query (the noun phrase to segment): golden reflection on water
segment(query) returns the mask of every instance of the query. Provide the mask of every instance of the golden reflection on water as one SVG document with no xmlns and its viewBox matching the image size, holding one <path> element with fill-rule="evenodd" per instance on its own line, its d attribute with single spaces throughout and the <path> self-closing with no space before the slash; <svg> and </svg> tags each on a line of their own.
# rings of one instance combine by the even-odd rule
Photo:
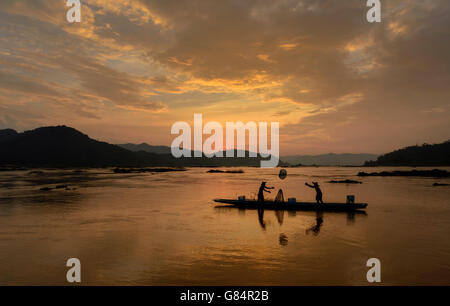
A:
<svg viewBox="0 0 450 306">
<path fill-rule="evenodd" d="M 381 258 L 384 284 L 447 284 L 450 280 L 450 189 L 432 187 L 433 179 L 415 178 L 363 178 L 363 184 L 354 185 L 328 184 L 329 179 L 354 179 L 360 168 L 302 168 L 288 169 L 287 179 L 280 181 L 277 169 L 244 168 L 245 174 L 208 174 L 206 169 L 196 168 L 185 172 L 149 174 L 114 174 L 109 169 L 91 170 L 82 172 L 47 170 L 32 173 L 25 171 L 0 173 L 0 284 L 66 284 L 66 259 L 73 257 L 81 259 L 83 284 L 92 285 L 166 285 L 323 285 L 366 284 L 366 260 L 372 257 Z M 213 198 L 236 198 L 241 195 L 254 197 L 262 179 L 277 188 L 282 188 L 286 198 L 295 197 L 299 200 L 314 201 L 314 191 L 304 187 L 304 181 L 319 181 L 324 193 L 324 201 L 345 201 L 346 194 L 355 194 L 358 202 L 369 202 L 367 214 L 263 211 L 216 207 Z M 60 184 L 69 187 L 45 192 L 39 189 Z"/>
</svg>

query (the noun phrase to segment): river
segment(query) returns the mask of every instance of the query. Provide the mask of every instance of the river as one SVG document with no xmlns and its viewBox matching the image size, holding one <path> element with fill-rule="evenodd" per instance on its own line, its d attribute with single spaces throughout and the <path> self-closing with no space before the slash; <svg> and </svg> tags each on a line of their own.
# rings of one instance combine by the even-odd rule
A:
<svg viewBox="0 0 450 306">
<path fill-rule="evenodd" d="M 82 284 L 87 285 L 367 285 L 368 258 L 378 258 L 381 263 L 381 276 L 383 285 L 449 285 L 450 278 L 450 186 L 433 187 L 433 182 L 450 183 L 450 179 L 399 177 L 356 177 L 359 171 L 383 171 L 391 168 L 328 167 L 287 168 L 287 179 L 280 180 L 277 169 L 243 168 L 242 174 L 207 173 L 208 168 L 190 168 L 184 172 L 116 174 L 110 169 L 68 170 L 47 169 L 0 172 L 0 285 L 66 285 L 66 260 L 77 257 L 81 262 Z M 356 201 L 369 204 L 365 214 L 298 212 L 283 212 L 265 211 L 261 221 L 257 211 L 215 207 L 214 198 L 255 197 L 262 180 L 277 189 L 267 197 L 273 198 L 281 187 L 285 198 L 294 197 L 299 201 L 314 201 L 314 190 L 306 187 L 305 182 L 317 181 L 321 186 L 325 201 L 345 202 L 346 195 L 356 195 Z M 327 182 L 334 179 L 359 179 L 363 184 L 333 184 Z M 48 191 L 40 188 L 67 185 Z"/>
</svg>

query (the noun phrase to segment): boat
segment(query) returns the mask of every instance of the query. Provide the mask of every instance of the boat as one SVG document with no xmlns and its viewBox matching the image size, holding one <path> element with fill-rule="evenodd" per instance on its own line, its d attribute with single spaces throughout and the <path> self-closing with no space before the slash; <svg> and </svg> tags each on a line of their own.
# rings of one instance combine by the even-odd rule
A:
<svg viewBox="0 0 450 306">
<path fill-rule="evenodd" d="M 257 200 L 244 200 L 222 199 L 214 199 L 214 202 L 218 203 L 227 204 L 231 207 L 243 208 L 248 209 L 258 209 L 262 208 L 268 210 L 283 210 L 306 211 L 355 211 L 364 209 L 369 205 L 366 203 L 331 203 L 318 204 L 315 202 L 278 202 L 270 200 L 266 200 L 263 204 L 258 203 Z"/>
</svg>

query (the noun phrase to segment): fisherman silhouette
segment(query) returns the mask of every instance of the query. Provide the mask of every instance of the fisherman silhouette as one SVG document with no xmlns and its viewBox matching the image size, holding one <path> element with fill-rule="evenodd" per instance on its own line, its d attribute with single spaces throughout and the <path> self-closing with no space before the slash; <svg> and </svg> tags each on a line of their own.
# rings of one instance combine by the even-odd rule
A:
<svg viewBox="0 0 450 306">
<path fill-rule="evenodd" d="M 316 193 L 316 198 L 317 204 L 323 204 L 322 196 L 322 192 L 320 188 L 318 183 L 317 182 L 313 182 L 313 185 L 311 185 L 307 183 L 305 183 L 305 185 L 311 188 L 315 189 Z"/>
<path fill-rule="evenodd" d="M 264 192 L 266 192 L 270 193 L 270 189 L 274 189 L 274 187 L 270 187 L 266 186 L 266 182 L 262 182 L 262 183 L 259 189 L 258 196 L 258 202 L 259 204 L 263 204 L 264 202 Z"/>
</svg>

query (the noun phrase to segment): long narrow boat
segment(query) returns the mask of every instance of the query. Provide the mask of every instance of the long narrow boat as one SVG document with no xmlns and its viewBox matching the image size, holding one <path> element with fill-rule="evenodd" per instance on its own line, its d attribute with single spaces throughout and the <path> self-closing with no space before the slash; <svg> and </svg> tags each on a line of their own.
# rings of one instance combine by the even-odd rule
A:
<svg viewBox="0 0 450 306">
<path fill-rule="evenodd" d="M 257 209 L 261 208 L 269 210 L 286 210 L 309 211 L 352 211 L 364 209 L 369 205 L 365 203 L 330 203 L 318 204 L 314 202 L 297 202 L 293 203 L 281 202 L 277 202 L 269 200 L 264 202 L 263 204 L 259 204 L 256 200 L 244 200 L 222 199 L 214 199 L 214 202 L 228 204 L 232 207 L 244 208 L 253 209 Z"/>
</svg>

